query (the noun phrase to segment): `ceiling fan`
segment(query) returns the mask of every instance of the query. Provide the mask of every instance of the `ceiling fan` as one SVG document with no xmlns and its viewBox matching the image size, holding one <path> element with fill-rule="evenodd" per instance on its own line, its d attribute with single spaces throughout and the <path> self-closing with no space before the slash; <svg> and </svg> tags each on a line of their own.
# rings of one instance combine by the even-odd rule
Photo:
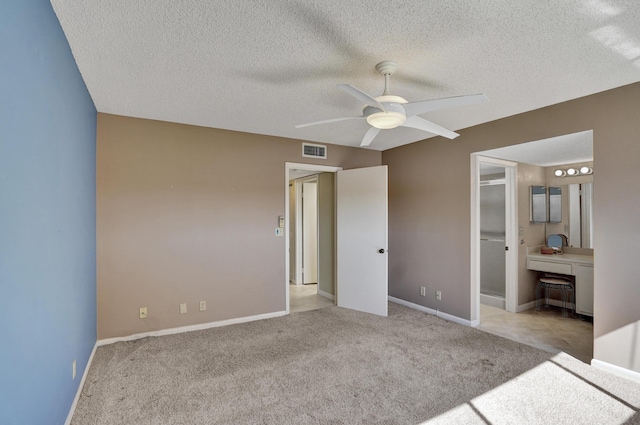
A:
<svg viewBox="0 0 640 425">
<path fill-rule="evenodd" d="M 296 125 L 295 128 L 301 128 L 316 125 L 354 119 L 366 119 L 371 126 L 365 135 L 360 146 L 369 146 L 381 129 L 392 129 L 400 126 L 414 128 L 452 139 L 457 138 L 459 134 L 417 116 L 417 115 L 431 111 L 483 102 L 489 99 L 483 94 L 479 94 L 410 102 L 399 96 L 390 94 L 388 88 L 389 78 L 397 68 L 397 64 L 393 61 L 387 60 L 377 64 L 375 68 L 385 79 L 385 87 L 382 96 L 373 97 L 353 86 L 346 84 L 339 84 L 339 88 L 365 104 L 361 116 L 346 117 L 326 120 Z"/>
</svg>

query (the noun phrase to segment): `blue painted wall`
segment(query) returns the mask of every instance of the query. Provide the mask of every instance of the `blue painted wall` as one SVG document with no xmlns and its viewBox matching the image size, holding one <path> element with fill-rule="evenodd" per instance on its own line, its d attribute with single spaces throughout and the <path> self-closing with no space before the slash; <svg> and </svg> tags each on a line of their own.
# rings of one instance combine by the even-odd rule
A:
<svg viewBox="0 0 640 425">
<path fill-rule="evenodd" d="M 95 204 L 95 152 L 96 110 L 78 70 L 65 37 L 50 3 L 46 0 L 1 0 L 0 5 L 0 424 L 63 424 L 65 420 L 96 339 Z M 72 381 L 72 362 L 77 358 L 77 377 Z"/>
</svg>

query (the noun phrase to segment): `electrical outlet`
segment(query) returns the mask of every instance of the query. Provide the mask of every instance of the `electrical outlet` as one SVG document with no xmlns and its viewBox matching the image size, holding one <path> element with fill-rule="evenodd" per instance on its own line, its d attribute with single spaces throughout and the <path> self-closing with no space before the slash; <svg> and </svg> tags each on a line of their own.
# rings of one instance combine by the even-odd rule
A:
<svg viewBox="0 0 640 425">
<path fill-rule="evenodd" d="M 139 317 L 140 319 L 144 319 L 147 318 L 147 308 L 145 307 L 141 307 L 139 310 Z"/>
<path fill-rule="evenodd" d="M 76 374 L 76 359 L 74 359 L 72 363 L 72 380 L 75 380 Z"/>
<path fill-rule="evenodd" d="M 180 306 L 180 314 L 184 314 L 187 313 L 187 304 L 185 303 L 181 303 Z"/>
<path fill-rule="evenodd" d="M 440 290 L 437 290 L 435 293 L 436 300 L 442 300 L 442 294 Z"/>
<path fill-rule="evenodd" d="M 426 296 L 426 287 L 422 286 L 420 288 L 420 295 L 422 296 Z"/>
<path fill-rule="evenodd" d="M 200 301 L 199 306 L 200 311 L 205 311 L 206 309 L 206 301 Z"/>
</svg>

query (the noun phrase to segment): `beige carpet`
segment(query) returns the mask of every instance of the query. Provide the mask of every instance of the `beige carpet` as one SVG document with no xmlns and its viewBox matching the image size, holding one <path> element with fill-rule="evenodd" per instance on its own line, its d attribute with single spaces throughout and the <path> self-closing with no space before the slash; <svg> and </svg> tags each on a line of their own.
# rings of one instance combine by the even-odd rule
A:
<svg viewBox="0 0 640 425">
<path fill-rule="evenodd" d="M 436 424 L 611 424 L 640 423 L 640 384 L 597 370 L 567 355 L 556 355 L 390 303 L 388 319 L 334 307 L 293 314 L 283 317 L 214 329 L 113 344 L 97 350 L 71 424 Z"/>
</svg>

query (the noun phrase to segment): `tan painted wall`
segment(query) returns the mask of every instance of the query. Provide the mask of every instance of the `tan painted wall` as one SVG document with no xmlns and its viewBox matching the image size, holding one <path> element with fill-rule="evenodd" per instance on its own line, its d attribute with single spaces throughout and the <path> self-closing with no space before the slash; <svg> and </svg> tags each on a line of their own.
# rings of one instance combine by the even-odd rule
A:
<svg viewBox="0 0 640 425">
<path fill-rule="evenodd" d="M 524 244 L 518 246 L 518 305 L 520 306 L 535 300 L 535 287 L 537 284 L 538 273 L 527 269 L 526 258 L 526 246 L 544 245 L 545 241 L 545 225 L 541 223 L 532 223 L 530 220 L 530 186 L 535 185 L 545 185 L 545 168 L 529 164 L 519 163 L 517 180 L 518 188 L 518 223 L 519 229 L 522 228 L 522 235 L 519 235 L 518 240 L 525 240 Z"/>
<path fill-rule="evenodd" d="M 326 293 L 330 295 L 335 295 L 334 284 L 335 286 L 335 225 L 335 173 L 322 173 L 318 175 L 318 230 L 319 234 L 318 243 L 318 254 L 319 258 L 318 265 L 318 290 Z"/>
<path fill-rule="evenodd" d="M 637 118 L 640 99 L 640 83 L 631 85 L 507 118 L 460 131 L 461 136 L 453 141 L 435 138 L 383 152 L 383 163 L 389 165 L 389 239 L 389 282 L 391 295 L 466 319 L 470 319 L 470 153 L 592 129 L 594 133 L 594 246 L 595 253 L 594 354 L 596 359 L 640 372 L 640 341 L 640 323 L 640 286 L 637 279 L 640 274 L 640 263 L 636 258 L 640 248 L 640 198 L 637 191 L 640 169 L 637 164 L 640 157 L 640 122 Z M 432 297 L 419 297 L 418 285 L 427 285 L 430 294 L 437 286 L 443 290 L 443 299 L 438 302 Z"/>
<path fill-rule="evenodd" d="M 381 152 L 338 146 L 328 146 L 328 160 L 302 158 L 301 141 L 110 115 L 100 113 L 98 117 L 97 142 L 97 276 L 98 338 L 101 339 L 181 326 L 281 311 L 285 311 L 285 238 L 274 236 L 279 216 L 285 214 L 285 162 L 311 163 L 352 168 L 381 165 Z M 138 319 L 138 307 L 148 307 L 148 319 Z M 179 314 L 179 303 L 188 303 L 188 314 Z M 199 300 L 207 300 L 207 311 L 198 311 Z"/>
</svg>

